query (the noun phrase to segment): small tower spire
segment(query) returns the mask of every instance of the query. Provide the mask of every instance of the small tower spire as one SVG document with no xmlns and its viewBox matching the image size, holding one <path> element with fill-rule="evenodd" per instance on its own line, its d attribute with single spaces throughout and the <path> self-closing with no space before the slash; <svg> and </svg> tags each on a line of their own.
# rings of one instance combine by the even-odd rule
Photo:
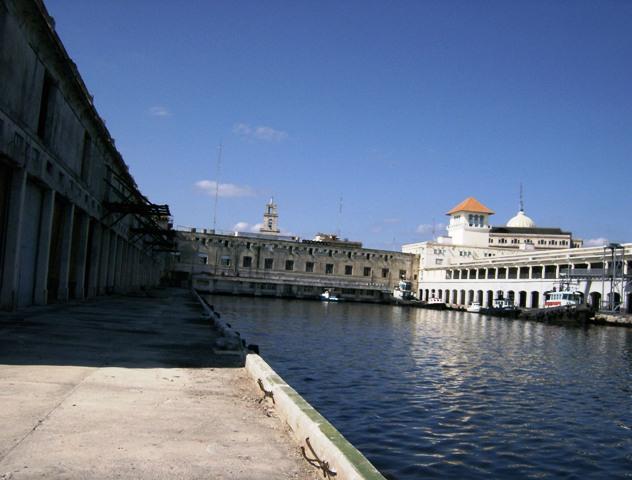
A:
<svg viewBox="0 0 632 480">
<path fill-rule="evenodd" d="M 260 233 L 269 234 L 279 234 L 278 221 L 277 206 L 274 202 L 273 196 L 271 197 L 265 208 L 263 219 L 263 223 L 260 229 Z"/>
<path fill-rule="evenodd" d="M 521 182 L 520 185 L 520 200 L 519 198 L 520 206 L 520 211 L 523 212 L 524 212 L 524 208 L 523 191 L 523 186 Z"/>
</svg>

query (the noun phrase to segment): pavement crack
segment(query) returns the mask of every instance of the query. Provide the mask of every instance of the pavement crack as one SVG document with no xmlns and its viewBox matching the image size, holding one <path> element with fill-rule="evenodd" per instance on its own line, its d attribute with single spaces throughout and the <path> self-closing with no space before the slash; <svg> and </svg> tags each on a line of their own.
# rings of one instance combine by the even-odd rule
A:
<svg viewBox="0 0 632 480">
<path fill-rule="evenodd" d="M 0 457 L 0 463 L 4 462 L 6 458 L 26 441 L 30 436 L 34 434 L 45 421 L 85 382 L 85 380 L 101 368 L 97 367 L 88 372 L 79 382 L 64 395 L 56 405 L 45 414 L 43 418 L 39 419 L 31 429 L 8 450 L 5 454 Z"/>
</svg>

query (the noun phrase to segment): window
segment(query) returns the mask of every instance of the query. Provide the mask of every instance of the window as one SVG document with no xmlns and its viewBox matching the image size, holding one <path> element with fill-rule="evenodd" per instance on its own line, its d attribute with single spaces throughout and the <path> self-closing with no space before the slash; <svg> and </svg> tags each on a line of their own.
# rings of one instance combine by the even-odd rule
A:
<svg viewBox="0 0 632 480">
<path fill-rule="evenodd" d="M 242 262 L 242 266 L 245 268 L 251 268 L 252 266 L 252 257 L 248 256 L 244 256 Z"/>
<path fill-rule="evenodd" d="M 363 276 L 367 277 L 371 276 L 371 267 L 364 267 L 363 272 Z"/>
<path fill-rule="evenodd" d="M 382 272 L 382 278 L 387 278 L 389 275 L 389 269 L 387 268 L 383 268 L 381 274 Z"/>
<path fill-rule="evenodd" d="M 436 258 L 435 260 L 435 264 L 438 265 L 442 265 L 443 261 L 444 260 L 440 258 Z"/>
<path fill-rule="evenodd" d="M 267 270 L 271 270 L 273 267 L 273 259 L 271 258 L 265 258 L 264 261 L 264 269 Z"/>
<path fill-rule="evenodd" d="M 406 272 L 407 274 L 406 270 L 400 270 L 399 273 L 399 277 L 401 278 L 405 278 L 406 276 Z"/>
<path fill-rule="evenodd" d="M 230 256 L 222 256 L 220 259 L 220 265 L 225 267 L 229 267 L 231 264 L 231 260 Z"/>
<path fill-rule="evenodd" d="M 306 262 L 305 271 L 309 273 L 315 272 L 314 271 L 314 263 L 312 262 Z"/>
<path fill-rule="evenodd" d="M 208 264 L 208 257 L 207 255 L 199 254 L 199 259 L 200 263 L 204 265 Z"/>
<path fill-rule="evenodd" d="M 353 273 L 353 266 L 349 265 L 345 265 L 345 275 L 352 275 Z"/>
<path fill-rule="evenodd" d="M 285 265 L 285 270 L 290 271 L 292 271 L 294 268 L 294 261 L 292 260 L 286 260 Z"/>
<path fill-rule="evenodd" d="M 334 270 L 334 265 L 332 264 L 326 264 L 325 267 L 325 274 L 333 274 Z"/>
</svg>

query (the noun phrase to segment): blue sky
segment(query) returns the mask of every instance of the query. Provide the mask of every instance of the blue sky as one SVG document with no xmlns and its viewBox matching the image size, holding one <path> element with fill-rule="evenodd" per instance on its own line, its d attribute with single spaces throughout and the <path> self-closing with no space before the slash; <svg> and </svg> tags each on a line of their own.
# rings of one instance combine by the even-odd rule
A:
<svg viewBox="0 0 632 480">
<path fill-rule="evenodd" d="M 632 1 L 456 1 L 275 1 L 45 0 L 59 34 L 80 71 L 141 190 L 157 203 L 169 203 L 177 225 L 211 227 L 213 219 L 213 199 L 218 143 L 223 142 L 217 229 L 250 228 L 261 220 L 265 203 L 272 195 L 278 203 L 281 229 L 308 238 L 320 231 L 335 232 L 377 248 L 399 248 L 401 244 L 431 238 L 431 225 L 445 223 L 445 211 L 471 195 L 495 211 L 494 224 L 504 224 L 518 209 L 519 183 L 524 184 L 526 212 L 541 226 L 560 226 L 581 238 L 632 241 L 631 203 L 632 167 Z"/>
</svg>

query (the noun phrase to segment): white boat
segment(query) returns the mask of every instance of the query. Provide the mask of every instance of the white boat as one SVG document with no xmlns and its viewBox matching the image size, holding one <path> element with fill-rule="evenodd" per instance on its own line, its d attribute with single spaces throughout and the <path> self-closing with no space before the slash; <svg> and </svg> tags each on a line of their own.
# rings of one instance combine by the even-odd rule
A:
<svg viewBox="0 0 632 480">
<path fill-rule="evenodd" d="M 424 308 L 439 310 L 443 310 L 447 308 L 446 304 L 442 299 L 435 297 L 431 297 L 427 302 L 422 305 L 423 309 Z"/>
<path fill-rule="evenodd" d="M 513 301 L 507 298 L 497 298 L 493 300 L 492 307 L 485 307 L 479 306 L 479 313 L 484 314 L 497 316 L 510 317 L 516 317 L 520 314 L 521 310 L 514 305 Z"/>
<path fill-rule="evenodd" d="M 478 302 L 472 302 L 468 308 L 466 309 L 468 312 L 475 313 L 480 313 L 481 309 L 481 304 Z"/>
<path fill-rule="evenodd" d="M 410 281 L 401 280 L 398 285 L 393 291 L 393 297 L 397 300 L 402 300 L 407 301 L 416 300 L 416 299 L 412 291 L 412 285 Z"/>
<path fill-rule="evenodd" d="M 330 290 L 325 290 L 324 292 L 320 294 L 320 299 L 323 301 L 330 301 L 334 302 L 336 301 L 340 301 L 340 298 L 330 292 Z"/>
<path fill-rule="evenodd" d="M 583 296 L 581 292 L 568 290 L 562 290 L 560 291 L 553 291 L 545 292 L 545 297 L 544 308 L 549 308 L 581 305 L 583 302 Z"/>
</svg>

